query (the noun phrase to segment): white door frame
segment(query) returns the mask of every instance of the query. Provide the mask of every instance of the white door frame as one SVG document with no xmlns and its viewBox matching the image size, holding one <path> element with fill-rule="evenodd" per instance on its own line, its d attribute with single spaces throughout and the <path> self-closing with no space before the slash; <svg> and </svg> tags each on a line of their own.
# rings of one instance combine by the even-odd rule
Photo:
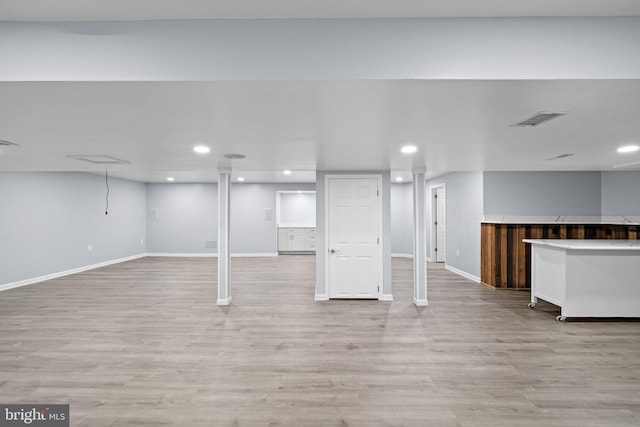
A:
<svg viewBox="0 0 640 427">
<path fill-rule="evenodd" d="M 335 178 L 344 179 L 373 178 L 377 179 L 378 201 L 378 213 L 379 217 L 378 226 L 379 241 L 378 248 L 378 279 L 379 283 L 378 300 L 383 300 L 383 240 L 384 236 L 383 231 L 383 206 L 382 199 L 383 195 L 382 190 L 382 174 L 329 174 L 325 176 L 325 199 L 324 208 L 325 248 L 327 252 L 325 255 L 325 292 L 328 297 L 330 294 L 330 257 L 329 236 L 330 232 L 329 227 L 329 206 L 330 194 L 329 179 Z"/>
<path fill-rule="evenodd" d="M 437 262 L 437 254 L 435 249 L 437 244 L 437 227 L 434 220 L 437 216 L 437 205 L 434 201 L 437 189 L 441 188 L 446 192 L 446 183 L 441 183 L 429 187 L 430 213 L 430 222 L 429 226 L 430 234 L 430 242 L 429 261 L 433 262 Z M 445 221 L 445 237 L 447 224 Z M 446 265 L 446 257 L 444 262 Z"/>
</svg>

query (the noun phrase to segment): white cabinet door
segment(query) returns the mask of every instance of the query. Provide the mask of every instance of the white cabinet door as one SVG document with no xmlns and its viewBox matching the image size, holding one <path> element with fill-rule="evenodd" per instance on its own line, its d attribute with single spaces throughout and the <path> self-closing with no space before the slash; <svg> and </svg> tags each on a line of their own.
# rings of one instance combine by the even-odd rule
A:
<svg viewBox="0 0 640 427">
<path fill-rule="evenodd" d="M 285 228 L 279 228 L 278 231 L 278 251 L 290 251 L 291 249 L 291 241 L 289 233 L 289 229 Z"/>
<path fill-rule="evenodd" d="M 305 229 L 290 229 L 289 232 L 291 244 L 290 250 L 295 251 L 306 251 L 306 234 Z"/>
</svg>

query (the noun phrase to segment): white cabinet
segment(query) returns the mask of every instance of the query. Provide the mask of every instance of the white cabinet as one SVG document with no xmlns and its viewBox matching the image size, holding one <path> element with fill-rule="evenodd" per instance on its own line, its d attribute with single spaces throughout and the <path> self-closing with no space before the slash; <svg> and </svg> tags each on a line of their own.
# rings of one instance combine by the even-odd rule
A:
<svg viewBox="0 0 640 427">
<path fill-rule="evenodd" d="M 556 319 L 562 321 L 567 317 L 640 317 L 640 285 L 637 280 L 640 275 L 640 245 L 637 240 L 552 240 L 525 239 L 524 243 L 531 243 L 531 301 L 530 308 L 535 308 L 538 297 L 560 307 L 562 313 Z"/>
<path fill-rule="evenodd" d="M 278 252 L 314 252 L 316 247 L 316 240 L 315 227 L 278 227 Z"/>
</svg>

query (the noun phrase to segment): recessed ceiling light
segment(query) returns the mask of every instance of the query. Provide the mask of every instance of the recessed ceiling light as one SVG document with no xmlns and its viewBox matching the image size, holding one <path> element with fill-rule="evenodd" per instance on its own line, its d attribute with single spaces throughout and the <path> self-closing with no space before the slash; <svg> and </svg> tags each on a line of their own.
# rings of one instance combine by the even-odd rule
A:
<svg viewBox="0 0 640 427">
<path fill-rule="evenodd" d="M 402 182 L 403 180 L 403 178 L 399 176 L 394 179 L 398 182 Z"/>
<path fill-rule="evenodd" d="M 417 152 L 417 147 L 413 145 L 406 145 L 408 146 L 404 146 L 401 148 L 401 152 L 405 154 L 411 154 Z"/>
<path fill-rule="evenodd" d="M 175 181 L 175 178 L 173 177 L 167 177 L 167 181 L 171 182 Z"/>
<path fill-rule="evenodd" d="M 638 145 L 626 145 L 628 146 L 623 146 L 618 148 L 617 151 L 619 153 L 631 153 L 639 150 L 640 148 Z"/>
<path fill-rule="evenodd" d="M 198 146 L 194 146 L 193 151 L 199 154 L 206 154 L 210 152 L 210 148 L 208 146 L 200 145 L 196 145 Z"/>
<path fill-rule="evenodd" d="M 291 175 L 292 171 L 291 173 L 291 170 L 284 170 L 283 173 L 285 175 Z"/>
<path fill-rule="evenodd" d="M 245 180 L 245 178 L 243 177 L 239 177 L 238 176 L 237 181 L 242 182 L 246 181 Z"/>
</svg>

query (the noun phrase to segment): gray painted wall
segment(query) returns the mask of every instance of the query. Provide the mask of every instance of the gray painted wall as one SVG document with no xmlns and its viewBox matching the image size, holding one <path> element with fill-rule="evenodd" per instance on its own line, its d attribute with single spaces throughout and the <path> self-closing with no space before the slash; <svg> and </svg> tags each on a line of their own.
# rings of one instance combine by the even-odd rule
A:
<svg viewBox="0 0 640 427">
<path fill-rule="evenodd" d="M 54 172 L 38 173 L 16 172 L 0 172 L 0 198 L 2 205 L 0 212 L 0 285 L 34 278 L 144 253 L 146 237 L 145 222 L 145 184 L 110 178 L 109 211 L 105 216 L 106 190 L 105 177 L 86 173 Z M 92 250 L 88 251 L 88 245 L 92 245 Z"/>
<path fill-rule="evenodd" d="M 327 250 L 325 235 L 326 231 L 325 216 L 326 197 L 325 178 L 328 175 L 350 175 L 373 174 L 382 176 L 382 192 L 381 192 L 383 211 L 382 225 L 383 231 L 383 263 L 382 294 L 392 295 L 391 270 L 391 206 L 390 171 L 317 171 L 316 176 L 316 231 L 317 235 L 316 242 L 316 295 L 325 295 L 328 293 L 325 287 L 325 266 Z"/>
<path fill-rule="evenodd" d="M 148 211 L 147 232 L 148 238 L 147 249 L 148 253 L 173 253 L 216 254 L 218 249 L 204 247 L 207 241 L 217 241 L 217 211 L 218 201 L 217 184 L 147 184 L 147 203 Z M 233 254 L 277 254 L 276 205 L 276 191 L 315 190 L 315 184 L 248 184 L 232 184 L 231 189 L 230 249 Z M 265 209 L 272 210 L 270 219 L 265 218 Z M 158 213 L 158 219 L 154 220 L 154 208 Z"/>
<path fill-rule="evenodd" d="M 392 183 L 390 190 L 390 198 L 391 204 L 390 208 L 391 230 L 391 253 L 398 255 L 413 255 L 413 187 L 411 183 L 404 183 L 400 184 Z"/>
<path fill-rule="evenodd" d="M 176 183 L 158 184 L 150 183 L 146 185 L 147 225 L 147 253 L 217 253 L 217 248 L 205 248 L 205 241 L 217 241 L 217 212 L 218 198 L 217 184 L 180 184 Z"/>
<path fill-rule="evenodd" d="M 484 172 L 484 215 L 556 215 L 597 216 L 601 214 L 601 177 L 600 172 L 546 172 Z"/>
<path fill-rule="evenodd" d="M 306 184 L 233 184 L 231 190 L 231 213 L 230 226 L 231 252 L 237 254 L 277 254 L 276 196 L 278 191 L 315 190 L 315 184 Z M 270 220 L 265 218 L 265 210 L 271 210 Z"/>
<path fill-rule="evenodd" d="M 640 215 L 640 171 L 618 171 L 614 172 L 601 172 L 602 204 L 602 215 L 607 216 L 621 216 L 630 215 L 635 216 Z"/>
<path fill-rule="evenodd" d="M 480 278 L 480 225 L 483 215 L 483 172 L 455 172 L 427 181 L 426 185 L 428 201 L 430 199 L 431 187 L 444 183 L 446 187 L 446 209 L 447 229 L 446 242 L 447 248 L 446 265 Z M 427 253 L 431 254 L 431 227 L 432 221 L 431 208 L 427 206 Z"/>
</svg>

